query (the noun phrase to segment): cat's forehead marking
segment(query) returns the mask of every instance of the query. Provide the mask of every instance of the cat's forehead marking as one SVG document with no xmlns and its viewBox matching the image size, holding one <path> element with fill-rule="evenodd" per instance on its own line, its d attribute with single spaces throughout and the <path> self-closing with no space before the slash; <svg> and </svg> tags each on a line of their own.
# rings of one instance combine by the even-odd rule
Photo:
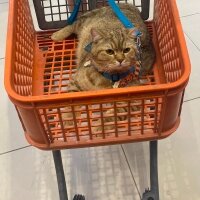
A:
<svg viewBox="0 0 200 200">
<path fill-rule="evenodd" d="M 126 39 L 122 31 L 122 30 L 117 29 L 113 34 L 112 41 L 112 42 L 114 46 L 117 50 L 122 50 L 124 48 L 126 41 Z"/>
<path fill-rule="evenodd" d="M 99 40 L 97 48 L 103 50 L 109 49 L 113 49 L 115 51 L 124 51 L 122 50 L 133 45 L 134 47 L 134 41 L 129 37 L 128 36 L 128 32 L 126 30 L 118 28 L 117 28 L 113 30 L 107 30 L 107 33 L 104 29 L 101 33 L 102 33 L 102 38 L 103 39 Z"/>
</svg>

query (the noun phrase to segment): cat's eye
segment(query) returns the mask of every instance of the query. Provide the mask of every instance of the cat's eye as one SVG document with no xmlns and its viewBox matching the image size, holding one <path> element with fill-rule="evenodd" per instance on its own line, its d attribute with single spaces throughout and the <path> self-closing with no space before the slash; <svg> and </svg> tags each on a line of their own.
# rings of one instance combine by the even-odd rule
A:
<svg viewBox="0 0 200 200">
<path fill-rule="evenodd" d="M 114 54 L 114 51 L 111 49 L 107 49 L 106 52 L 107 54 L 112 55 Z"/>
<path fill-rule="evenodd" d="M 123 51 L 123 53 L 127 53 L 132 49 L 129 48 L 125 48 Z"/>
</svg>

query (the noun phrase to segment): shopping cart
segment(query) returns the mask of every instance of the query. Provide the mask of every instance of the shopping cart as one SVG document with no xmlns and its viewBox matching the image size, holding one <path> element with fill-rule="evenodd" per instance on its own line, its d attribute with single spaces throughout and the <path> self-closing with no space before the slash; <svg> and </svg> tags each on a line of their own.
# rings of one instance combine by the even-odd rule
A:
<svg viewBox="0 0 200 200">
<path fill-rule="evenodd" d="M 145 141 L 150 141 L 150 189 L 145 191 L 143 195 L 143 200 L 159 200 L 157 166 L 157 140 L 167 137 L 176 130 L 180 122 L 180 117 L 185 88 L 188 82 L 190 73 L 190 64 L 175 0 L 154 0 L 154 13 L 153 20 L 146 22 L 156 50 L 156 60 L 152 74 L 142 77 L 145 81 L 145 85 L 125 88 L 110 89 L 97 91 L 71 93 L 67 93 L 67 84 L 76 70 L 75 53 L 78 42 L 76 36 L 72 36 L 61 42 L 54 42 L 49 38 L 55 30 L 66 25 L 66 19 L 70 16 L 75 3 L 69 4 L 73 1 L 59 0 L 33 0 L 39 26 L 42 31 L 35 31 L 29 6 L 28 0 L 10 0 L 5 73 L 5 85 L 7 92 L 17 111 L 25 133 L 26 138 L 31 145 L 43 150 L 53 150 L 53 154 L 57 175 L 60 196 L 61 200 L 67 200 L 67 193 L 60 150 L 64 149 L 116 144 Z M 89 0 L 82 2 L 79 14 L 100 6 L 108 5 L 106 0 Z M 141 11 L 143 19 L 147 20 L 149 16 L 149 0 L 134 1 Z M 110 108 L 114 110 L 112 116 L 115 120 L 111 122 L 105 122 Z M 69 119 L 63 118 L 63 113 L 73 113 Z M 92 130 L 97 126 L 102 126 L 102 130 L 97 133 Z M 63 124 L 70 119 L 74 123 L 68 127 Z M 124 112 L 115 112 L 120 106 L 125 107 Z M 122 122 L 116 119 L 120 116 L 127 116 Z M 75 195 L 74 199 L 84 199 L 83 195 Z M 136 106 L 141 109 L 132 111 L 131 106 Z M 105 128 L 112 125 L 113 129 Z M 126 0 L 117 1 L 127 3 Z"/>
</svg>

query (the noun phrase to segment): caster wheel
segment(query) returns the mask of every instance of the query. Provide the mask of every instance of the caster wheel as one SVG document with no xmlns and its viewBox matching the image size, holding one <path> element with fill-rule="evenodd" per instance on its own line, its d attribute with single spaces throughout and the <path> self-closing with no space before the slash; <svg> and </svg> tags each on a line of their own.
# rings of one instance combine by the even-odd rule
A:
<svg viewBox="0 0 200 200">
<path fill-rule="evenodd" d="M 157 200 L 155 197 L 153 192 L 148 189 L 147 188 L 143 194 L 142 200 Z"/>
<path fill-rule="evenodd" d="M 81 195 L 77 194 L 79 195 L 75 195 L 73 199 L 74 200 L 85 200 L 85 197 L 82 195 Z"/>
</svg>

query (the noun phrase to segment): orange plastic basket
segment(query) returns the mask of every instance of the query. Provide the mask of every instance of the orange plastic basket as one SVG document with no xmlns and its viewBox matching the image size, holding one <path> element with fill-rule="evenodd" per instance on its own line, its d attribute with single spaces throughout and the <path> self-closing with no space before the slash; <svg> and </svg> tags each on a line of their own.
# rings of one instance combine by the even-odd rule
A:
<svg viewBox="0 0 200 200">
<path fill-rule="evenodd" d="M 146 85 L 125 88 L 73 93 L 67 93 L 67 85 L 73 74 L 76 70 L 75 57 L 75 53 L 78 41 L 75 37 L 69 38 L 62 42 L 55 43 L 48 37 L 52 34 L 52 30 L 36 32 L 33 25 L 31 14 L 29 7 L 28 0 L 10 0 L 5 76 L 5 86 L 8 94 L 11 100 L 15 105 L 24 129 L 25 135 L 29 143 L 41 149 L 58 149 L 84 147 L 102 145 L 131 142 L 154 140 L 165 138 L 175 131 L 179 125 L 181 109 L 185 87 L 189 79 L 190 69 L 190 64 L 180 21 L 175 0 L 155 0 L 153 20 L 146 22 L 152 38 L 156 51 L 157 56 L 152 75 L 143 78 L 148 80 Z M 69 119 L 63 118 L 63 113 L 71 112 L 73 116 Z M 92 131 L 94 126 L 99 126 L 103 127 L 101 131 L 97 132 Z M 64 123 L 69 120 L 73 120 L 73 124 L 67 128 Z M 120 107 L 126 107 L 123 112 L 115 112 Z M 114 121 L 106 122 L 106 117 L 113 117 Z M 133 111 L 131 106 L 138 106 L 140 109 Z M 110 109 L 114 110 L 113 114 L 108 114 Z M 119 121 L 118 116 L 125 120 Z M 113 129 L 105 128 L 112 125 Z"/>
</svg>

